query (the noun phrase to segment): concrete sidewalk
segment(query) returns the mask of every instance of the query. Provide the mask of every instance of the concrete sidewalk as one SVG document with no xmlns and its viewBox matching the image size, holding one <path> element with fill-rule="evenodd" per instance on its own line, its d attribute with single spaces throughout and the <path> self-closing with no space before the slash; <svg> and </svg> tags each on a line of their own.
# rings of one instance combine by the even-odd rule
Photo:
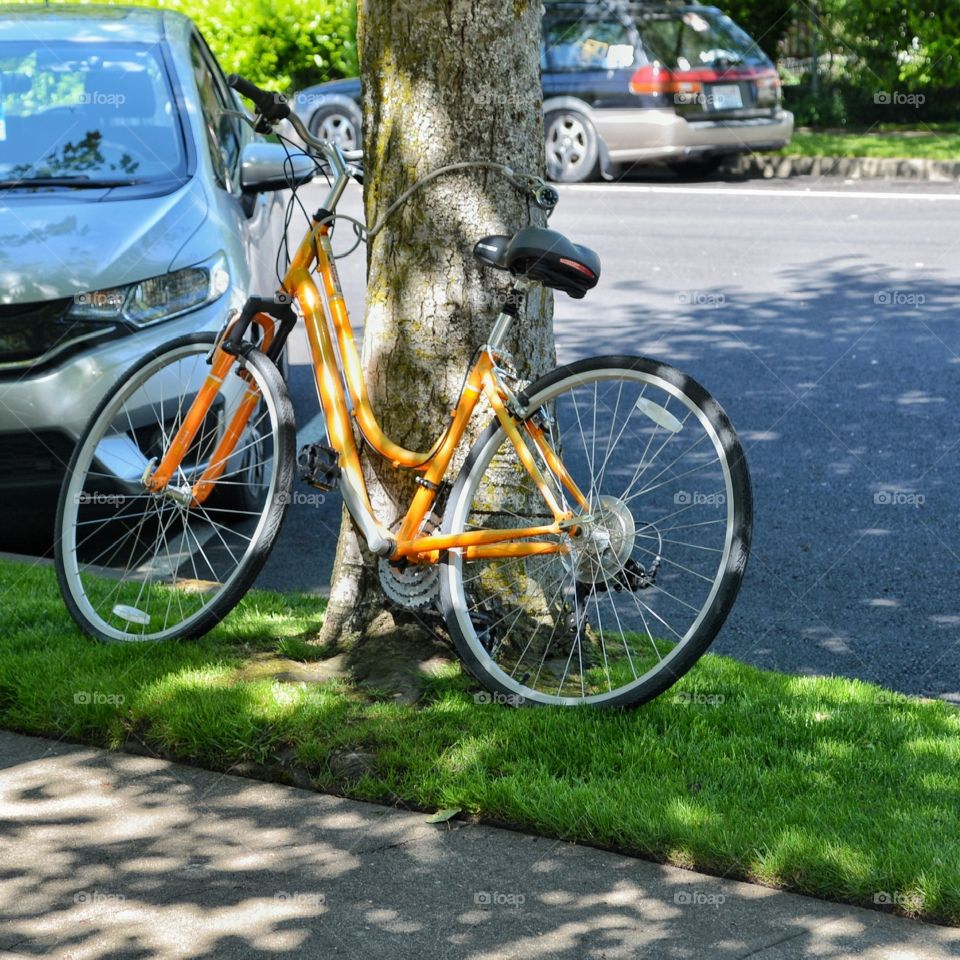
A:
<svg viewBox="0 0 960 960">
<path fill-rule="evenodd" d="M 960 930 L 935 927 L 562 843 L 474 825 L 427 823 L 422 815 L 216 774 L 161 761 L 0 733 L 0 911 L 0 958 L 260 958 L 286 956 L 432 960 L 436 958 L 659 958 L 935 960 L 960 956 Z"/>
</svg>

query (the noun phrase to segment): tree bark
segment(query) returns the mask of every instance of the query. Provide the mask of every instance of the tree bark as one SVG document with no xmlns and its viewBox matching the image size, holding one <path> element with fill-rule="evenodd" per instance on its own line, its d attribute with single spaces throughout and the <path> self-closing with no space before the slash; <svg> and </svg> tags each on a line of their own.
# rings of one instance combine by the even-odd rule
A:
<svg viewBox="0 0 960 960">
<path fill-rule="evenodd" d="M 358 37 L 363 93 L 366 222 L 371 226 L 406 188 L 444 164 L 467 161 L 500 161 L 518 171 L 543 174 L 542 94 L 539 75 L 540 0 L 359 0 Z M 475 349 L 485 341 L 510 282 L 505 274 L 481 267 L 471 254 L 475 241 L 488 234 L 511 233 L 530 223 L 543 225 L 543 217 L 500 173 L 469 169 L 443 175 L 415 193 L 369 244 L 367 307 L 362 361 L 374 410 L 388 437 L 410 449 L 428 451 L 448 421 Z M 378 648 L 415 639 L 418 629 L 394 622 L 379 584 L 376 565 L 345 512 L 320 643 L 354 646 L 356 641 Z M 555 364 L 551 294 L 542 291 L 528 299 L 525 320 L 514 324 L 508 347 L 522 375 L 532 380 Z M 372 503 L 387 526 L 401 519 L 413 489 L 413 473 L 398 472 L 366 446 L 361 457 Z M 452 480 L 473 440 L 492 414 L 482 407 L 447 479 Z"/>
</svg>

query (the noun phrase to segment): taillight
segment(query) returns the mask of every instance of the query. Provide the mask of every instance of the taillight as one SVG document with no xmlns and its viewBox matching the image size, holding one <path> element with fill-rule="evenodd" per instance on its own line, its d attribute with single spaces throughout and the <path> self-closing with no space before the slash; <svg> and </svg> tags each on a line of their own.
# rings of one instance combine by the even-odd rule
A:
<svg viewBox="0 0 960 960">
<path fill-rule="evenodd" d="M 703 85 L 699 79 L 689 79 L 679 76 L 659 64 L 655 63 L 637 69 L 630 78 L 629 88 L 632 93 L 638 95 L 672 95 L 675 103 L 693 103 L 703 101 Z"/>
<path fill-rule="evenodd" d="M 780 102 L 781 96 L 781 85 L 779 77 L 775 71 L 761 75 L 756 79 L 757 99 L 758 106 L 769 105 L 774 105 Z"/>
<path fill-rule="evenodd" d="M 638 95 L 645 94 L 660 94 L 665 92 L 665 86 L 671 79 L 670 71 L 663 69 L 658 63 L 638 68 L 631 77 L 629 87 L 631 92 Z"/>
<path fill-rule="evenodd" d="M 632 93 L 639 95 L 672 95 L 675 104 L 705 103 L 704 84 L 751 81 L 756 84 L 756 101 L 758 106 L 777 104 L 781 98 L 781 84 L 776 70 L 756 67 L 739 67 L 723 70 L 705 67 L 673 71 L 655 63 L 638 68 L 631 76 L 629 88 Z"/>
</svg>

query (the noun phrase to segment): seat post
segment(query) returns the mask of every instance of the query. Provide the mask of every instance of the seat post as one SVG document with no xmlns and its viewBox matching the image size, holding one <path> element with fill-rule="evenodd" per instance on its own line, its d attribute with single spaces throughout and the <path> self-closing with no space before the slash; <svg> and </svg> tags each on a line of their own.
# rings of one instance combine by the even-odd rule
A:
<svg viewBox="0 0 960 960">
<path fill-rule="evenodd" d="M 500 350 L 514 320 L 519 318 L 521 312 L 524 308 L 526 295 L 534 282 L 525 276 L 520 276 L 515 279 L 488 338 L 487 348 L 492 352 Z"/>
</svg>

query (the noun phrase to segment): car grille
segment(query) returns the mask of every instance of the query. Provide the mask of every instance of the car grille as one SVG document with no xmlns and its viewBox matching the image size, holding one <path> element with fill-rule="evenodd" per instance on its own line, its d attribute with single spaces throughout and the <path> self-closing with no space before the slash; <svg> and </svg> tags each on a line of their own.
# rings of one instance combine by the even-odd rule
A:
<svg viewBox="0 0 960 960">
<path fill-rule="evenodd" d="M 108 335 L 116 331 L 116 324 L 97 321 L 65 320 L 66 309 L 74 301 L 67 299 L 21 304 L 0 304 L 0 373 L 8 374 L 31 369 L 79 348 L 90 340 Z"/>
<path fill-rule="evenodd" d="M 15 487 L 33 487 L 57 485 L 61 482 L 74 449 L 74 441 L 61 431 L 38 431 L 34 433 L 25 432 L 0 434 L 0 489 Z"/>
</svg>

